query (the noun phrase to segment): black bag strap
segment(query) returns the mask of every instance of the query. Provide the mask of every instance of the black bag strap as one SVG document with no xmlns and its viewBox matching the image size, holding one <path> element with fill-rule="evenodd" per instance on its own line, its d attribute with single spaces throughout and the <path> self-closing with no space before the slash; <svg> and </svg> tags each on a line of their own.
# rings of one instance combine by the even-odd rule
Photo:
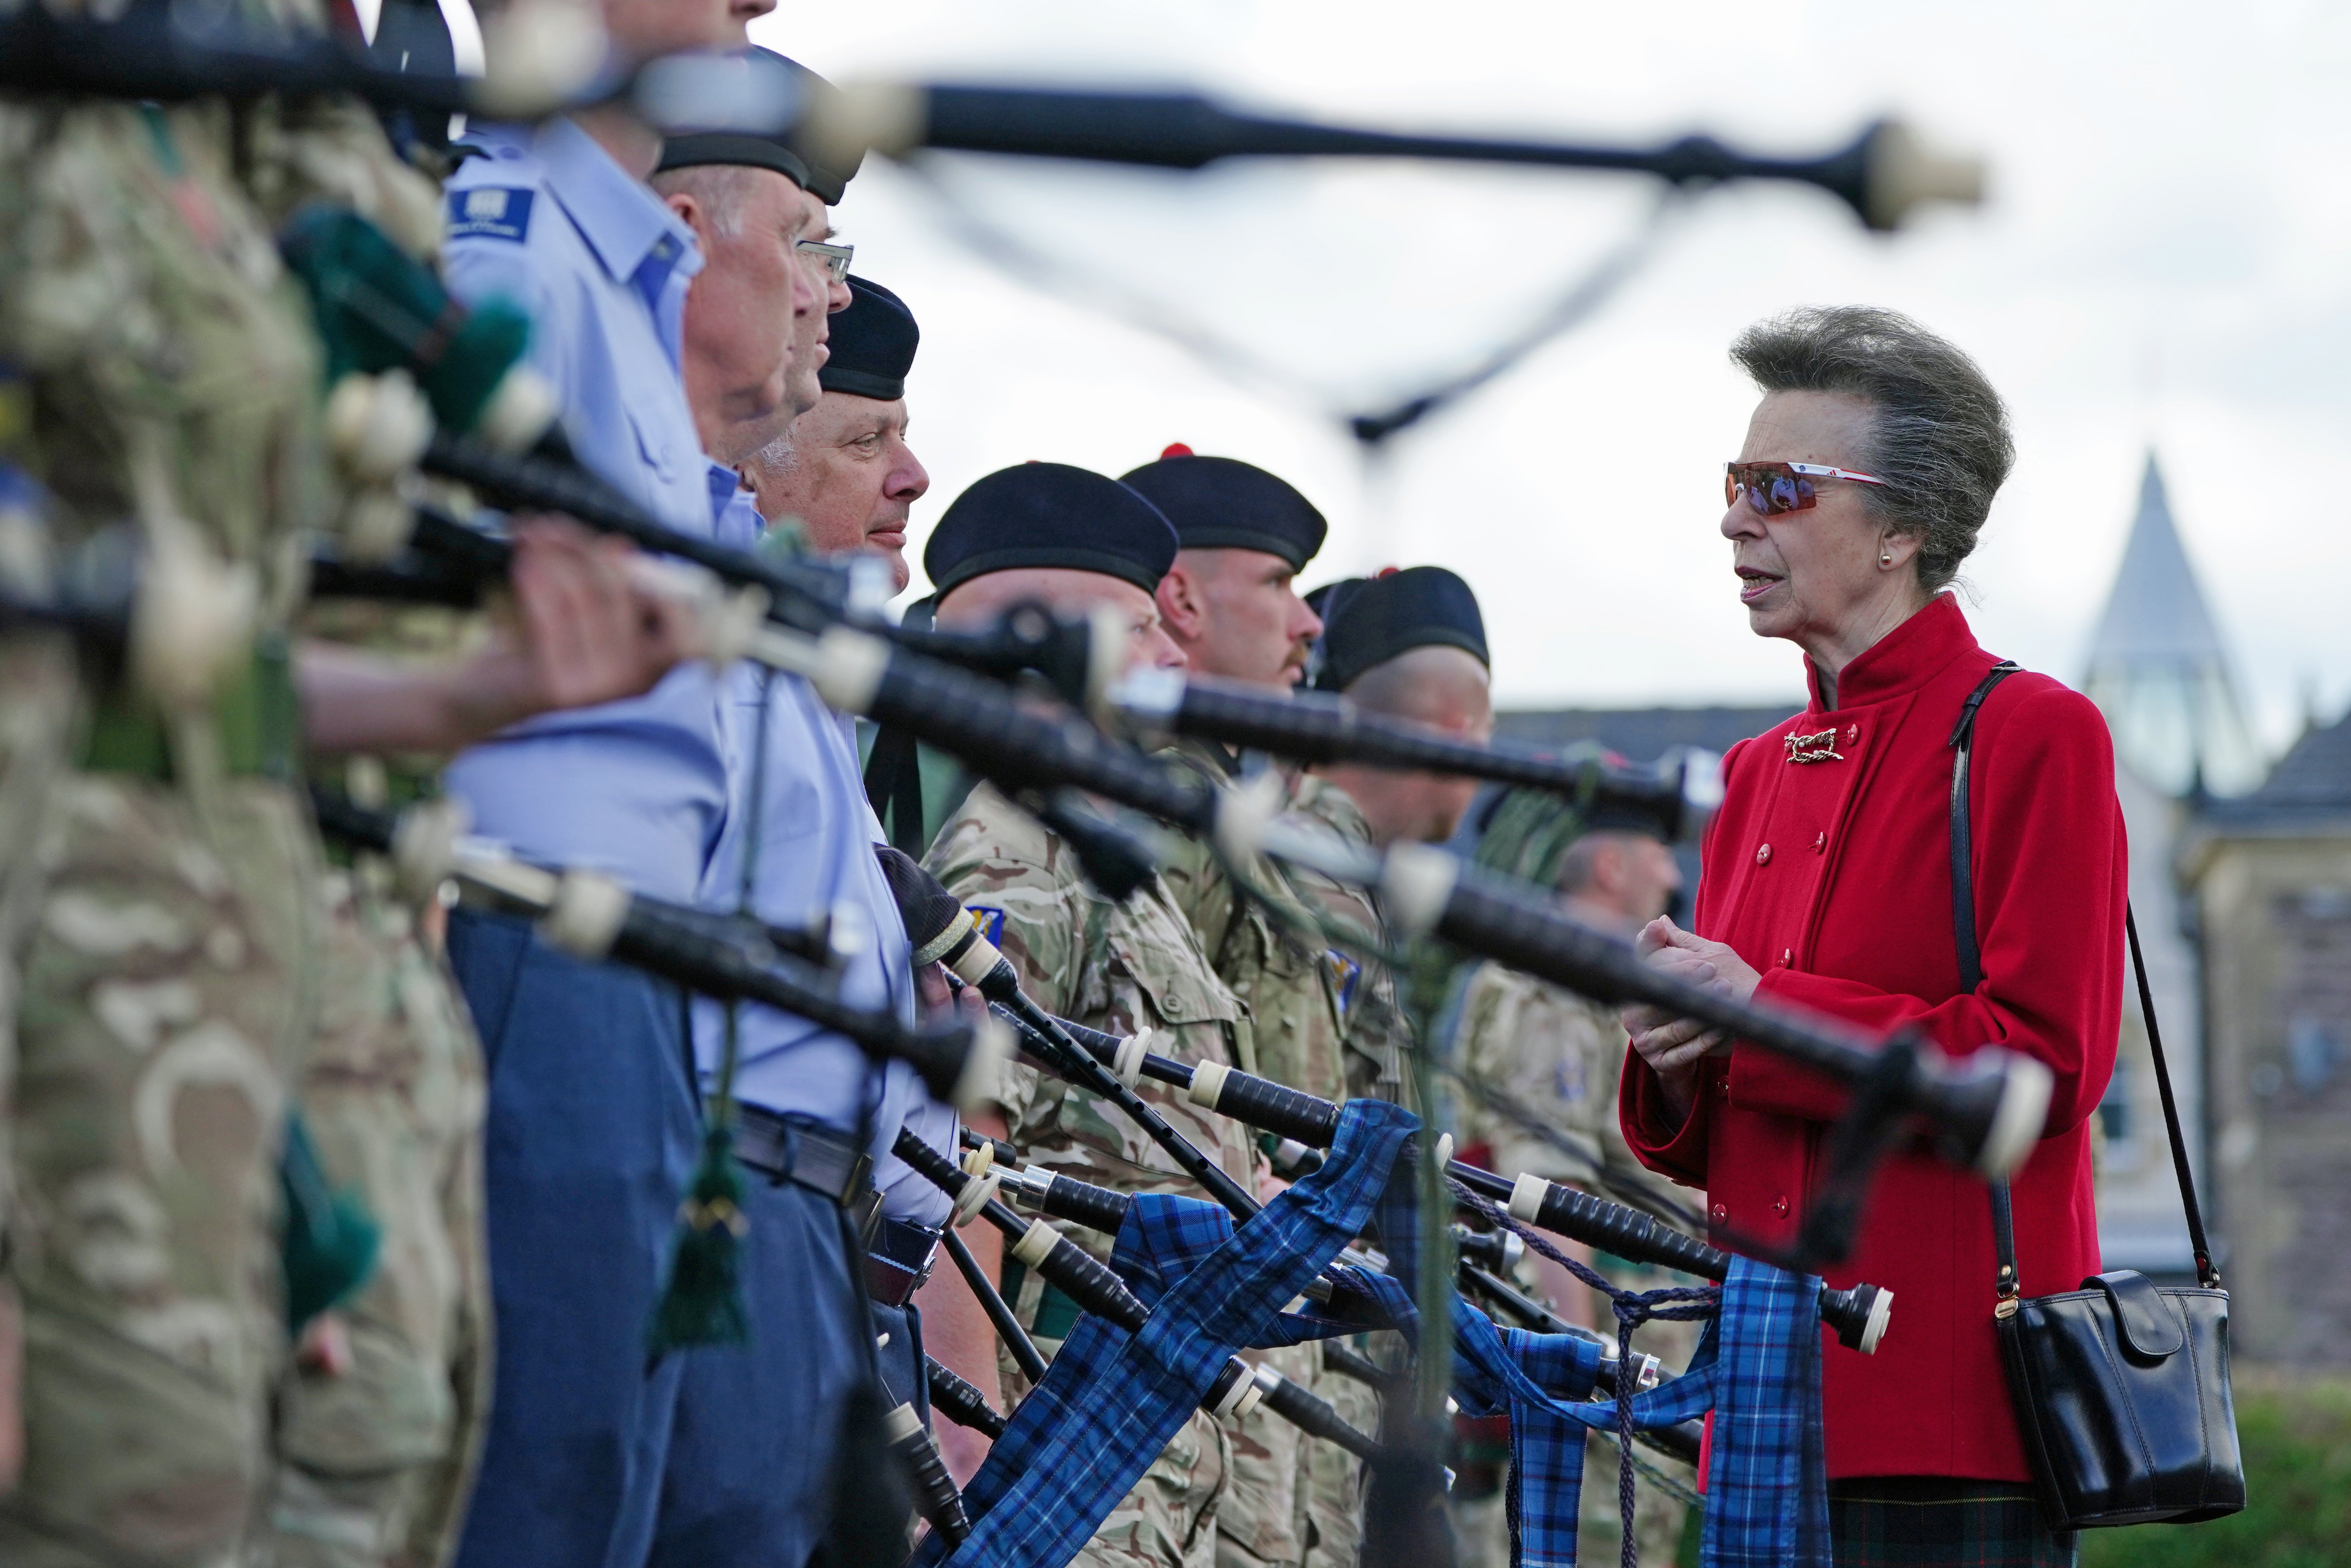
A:
<svg viewBox="0 0 2351 1568">
<path fill-rule="evenodd" d="M 1973 724 L 1984 701 L 2000 682 L 2021 667 L 2006 659 L 1992 668 L 1967 699 L 1949 742 L 1954 752 L 1949 834 L 1956 946 L 1963 991 L 1972 992 L 1983 980 L 1973 904 L 1970 801 Z M 2220 1280 L 2203 1225 L 2132 910 L 2126 903 L 2126 932 L 2158 1087 L 2199 1283 L 2218 1289 Z M 2012 1204 L 2007 1182 L 1994 1182 L 1991 1191 L 2000 1303 L 1995 1314 L 2004 1317 L 2013 1314 L 2020 1287 L 2013 1237 Z"/>
<path fill-rule="evenodd" d="M 2126 932 L 2158 1082 L 2173 1162 L 2180 1188 L 2192 1254 L 2199 1282 L 2207 1288 L 2220 1288 L 2220 1279 L 2203 1222 L 2154 1008 L 2133 912 L 2126 903 Z"/>
</svg>

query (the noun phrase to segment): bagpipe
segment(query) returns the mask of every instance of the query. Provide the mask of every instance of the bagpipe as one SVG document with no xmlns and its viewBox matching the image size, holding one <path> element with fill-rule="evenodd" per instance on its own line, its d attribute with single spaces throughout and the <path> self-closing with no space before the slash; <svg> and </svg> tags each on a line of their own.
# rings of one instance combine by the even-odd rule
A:
<svg viewBox="0 0 2351 1568">
<path fill-rule="evenodd" d="M 993 1098 L 1008 1032 L 994 1022 L 951 1021 L 909 1027 L 891 1014 L 850 1008 L 831 995 L 825 968 L 833 959 L 830 932 L 821 925 L 799 929 L 754 922 L 634 894 L 610 876 L 580 868 L 549 869 L 515 858 L 495 845 L 465 836 L 462 809 L 448 800 L 414 806 L 398 815 L 368 809 L 328 790 L 313 788 L 311 800 L 322 832 L 331 839 L 388 858 L 404 892 L 420 900 L 450 881 L 468 904 L 530 919 L 549 944 L 584 961 L 613 962 L 643 971 L 700 995 L 776 1007 L 843 1035 L 875 1060 L 904 1060 L 941 1102 L 968 1107 Z"/>
<path fill-rule="evenodd" d="M 868 151 L 900 159 L 925 150 L 978 151 L 1194 171 L 1237 156 L 1404 159 L 1642 173 L 1684 187 L 1761 179 L 1807 184 L 1834 194 L 1874 231 L 1896 228 L 1921 203 L 1937 200 L 1972 203 L 1981 198 L 1982 169 L 1975 160 L 1936 155 L 1897 120 L 1876 121 L 1847 146 L 1810 159 L 1756 156 L 1699 135 L 1648 148 L 1398 132 L 1329 125 L 1238 112 L 1197 94 L 966 85 L 858 84 L 819 104 L 799 131 L 821 151 Z"/>
<path fill-rule="evenodd" d="M 1471 742 L 1432 727 L 1363 712 L 1343 696 L 1304 690 L 1281 697 L 1257 688 L 1164 670 L 1146 670 L 1129 674 L 1111 693 L 1110 701 L 1121 720 L 1144 732 L 1197 736 L 1309 764 L 1352 763 L 1400 771 L 1429 771 L 1551 794 L 1573 802 L 1588 815 L 1598 810 L 1653 824 L 1668 843 L 1687 836 L 1722 797 L 1719 770 L 1707 755 L 1686 753 L 1655 767 L 1641 767 L 1503 742 Z"/>
<path fill-rule="evenodd" d="M 1444 1167 L 1449 1180 L 1502 1208 L 1509 1217 L 1634 1262 L 1719 1282 L 1727 1275 L 1729 1255 L 1627 1207 L 1531 1175 L 1509 1179 L 1477 1166 L 1448 1159 Z M 1259 1130 L 1319 1149 L 1331 1147 L 1343 1106 L 1214 1063 L 1186 1065 L 1141 1048 L 1142 1036 L 1116 1037 L 1057 1020 L 1061 1029 L 1100 1064 L 1181 1090 L 1189 1101 Z M 1820 1316 L 1848 1348 L 1874 1355 L 1890 1322 L 1892 1292 L 1863 1282 L 1845 1290 L 1822 1289 Z M 1025 1057 L 1037 1060 L 1026 1022 L 1008 1012 Z M 1029 1186 L 1066 1183 L 1068 1179 L 1031 1170 L 1025 1178 Z M 1068 1195 L 1050 1199 L 1040 1187 L 1039 1203 L 1073 1201 Z"/>
</svg>

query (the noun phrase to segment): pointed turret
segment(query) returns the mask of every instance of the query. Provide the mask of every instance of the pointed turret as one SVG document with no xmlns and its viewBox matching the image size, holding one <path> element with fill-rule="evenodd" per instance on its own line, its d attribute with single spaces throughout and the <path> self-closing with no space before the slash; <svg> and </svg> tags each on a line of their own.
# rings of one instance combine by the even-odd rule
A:
<svg viewBox="0 0 2351 1568">
<path fill-rule="evenodd" d="M 2145 470 L 2138 510 L 2110 597 L 2093 639 L 2084 689 L 2107 716 L 2119 761 L 2158 789 L 2176 796 L 2206 792 L 2225 797 L 2258 784 L 2266 769 L 2237 695 L 2222 639 L 2179 535 L 2156 457 L 2150 451 Z"/>
</svg>

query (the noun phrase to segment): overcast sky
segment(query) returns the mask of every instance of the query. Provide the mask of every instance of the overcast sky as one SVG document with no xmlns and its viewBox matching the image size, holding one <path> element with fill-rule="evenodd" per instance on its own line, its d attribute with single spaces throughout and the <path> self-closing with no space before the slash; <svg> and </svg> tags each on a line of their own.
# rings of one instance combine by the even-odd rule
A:
<svg viewBox="0 0 2351 1568">
<path fill-rule="evenodd" d="M 1701 129 L 1761 151 L 1826 151 L 1883 111 L 1991 162 L 1991 202 L 1978 213 L 1941 210 L 1894 238 L 1869 235 L 1829 196 L 1761 185 L 1711 192 L 1667 223 L 1649 262 L 1593 320 L 1481 393 L 1400 438 L 1374 476 L 1332 415 L 1390 401 L 1480 356 L 1648 220 L 1656 191 L 1634 177 L 1372 163 L 1246 163 L 1192 176 L 971 157 L 934 159 L 920 174 L 872 161 L 836 213 L 861 272 L 906 296 L 925 333 L 910 390 L 914 443 L 935 481 L 914 514 L 917 545 L 949 499 L 979 474 L 1033 457 L 1123 472 L 1174 441 L 1267 465 L 1301 486 L 1333 524 L 1308 582 L 1382 565 L 1437 562 L 1464 574 L 1482 598 L 1505 706 L 1793 699 L 1802 684 L 1794 649 L 1748 634 L 1720 536 L 1720 464 L 1738 449 L 1754 395 L 1724 358 L 1741 326 L 1799 303 L 1874 303 L 1906 310 L 1976 354 L 2012 407 L 2021 460 L 1969 567 L 1978 635 L 1996 651 L 2075 680 L 2132 513 L 2145 450 L 2160 452 L 2181 529 L 2272 745 L 2294 733 L 2309 691 L 2330 719 L 2351 700 L 2351 535 L 2344 496 L 2351 365 L 2351 11 L 2313 4 L 1973 0 L 1964 6 L 1748 0 L 1648 6 L 1354 1 L 901 0 L 889 7 L 786 1 L 753 35 L 840 80 L 877 78 L 1192 84 L 1248 104 L 1363 124 L 1648 140 Z M 1242 345 L 1270 372 L 1239 381 L 1134 324 L 1139 307 Z M 1054 259 L 1053 276 L 1027 275 L 969 244 L 957 205 Z"/>
</svg>

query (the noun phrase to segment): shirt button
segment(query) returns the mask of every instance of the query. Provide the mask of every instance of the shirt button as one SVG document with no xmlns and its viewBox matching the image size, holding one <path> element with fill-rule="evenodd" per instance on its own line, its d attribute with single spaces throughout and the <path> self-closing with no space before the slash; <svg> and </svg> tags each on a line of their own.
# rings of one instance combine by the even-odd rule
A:
<svg viewBox="0 0 2351 1568">
<path fill-rule="evenodd" d="M 1726 1223 L 1728 1219 L 1727 1205 L 1717 1203 L 1710 1207 L 1709 1214 L 1711 1220 L 1718 1225 Z"/>
<path fill-rule="evenodd" d="M 1783 1195 L 1774 1199 L 1772 1209 L 1775 1215 L 1782 1217 L 1786 1216 L 1789 1211 L 1789 1201 Z"/>
<path fill-rule="evenodd" d="M 1813 846 L 1813 851 L 1816 854 L 1823 853 L 1825 846 L 1825 832 L 1823 831 L 1816 835 Z"/>
<path fill-rule="evenodd" d="M 1756 853 L 1756 863 L 1760 866 L 1768 864 L 1771 860 L 1772 852 L 1770 845 L 1766 843 L 1760 846 Z"/>
</svg>

